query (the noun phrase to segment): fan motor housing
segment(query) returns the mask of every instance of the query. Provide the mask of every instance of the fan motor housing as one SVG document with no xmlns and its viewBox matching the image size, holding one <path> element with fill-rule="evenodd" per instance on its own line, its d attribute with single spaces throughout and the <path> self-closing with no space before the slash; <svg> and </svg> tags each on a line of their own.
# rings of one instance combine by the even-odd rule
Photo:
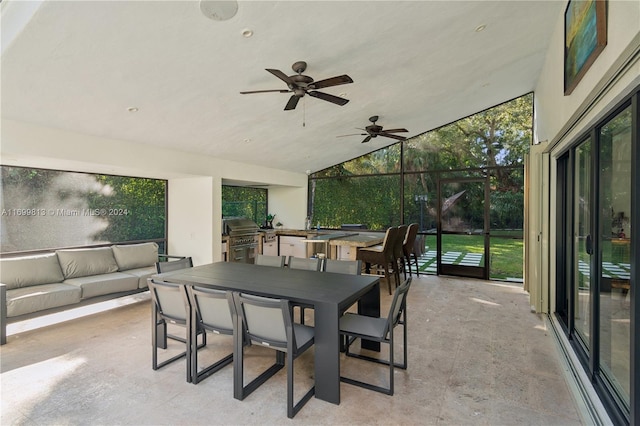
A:
<svg viewBox="0 0 640 426">
<path fill-rule="evenodd" d="M 314 81 L 311 77 L 305 75 L 300 74 L 296 75 L 290 76 L 290 79 L 300 86 L 306 86 Z"/>
</svg>

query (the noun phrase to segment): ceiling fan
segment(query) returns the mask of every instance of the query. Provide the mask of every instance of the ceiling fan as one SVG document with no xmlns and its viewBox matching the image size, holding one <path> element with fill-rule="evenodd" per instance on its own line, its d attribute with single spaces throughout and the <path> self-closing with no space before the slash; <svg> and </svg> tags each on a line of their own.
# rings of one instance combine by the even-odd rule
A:
<svg viewBox="0 0 640 426">
<path fill-rule="evenodd" d="M 239 92 L 242 94 L 248 94 L 272 92 L 287 93 L 292 92 L 293 94 L 285 106 L 284 110 L 291 110 L 295 109 L 300 99 L 306 94 L 342 106 L 350 101 L 340 97 L 317 91 L 315 90 L 354 82 L 348 75 L 343 75 L 317 81 L 310 77 L 302 74 L 306 69 L 307 63 L 303 61 L 293 63 L 292 68 L 297 74 L 288 76 L 279 70 L 273 69 L 265 69 L 269 72 L 283 81 L 287 84 L 288 90 L 283 89 L 247 91 Z"/>
<path fill-rule="evenodd" d="M 352 134 L 336 136 L 341 137 L 352 136 L 357 135 L 366 136 L 362 143 L 369 142 L 372 138 L 376 138 L 378 136 L 388 137 L 402 141 L 406 140 L 406 137 L 398 135 L 392 134 L 395 133 L 408 132 L 408 130 L 403 128 L 383 130 L 382 126 L 375 124 L 379 118 L 378 116 L 373 116 L 368 119 L 372 124 L 363 129 L 359 128 L 356 129 L 362 130 L 367 132 L 365 133 Z"/>
</svg>

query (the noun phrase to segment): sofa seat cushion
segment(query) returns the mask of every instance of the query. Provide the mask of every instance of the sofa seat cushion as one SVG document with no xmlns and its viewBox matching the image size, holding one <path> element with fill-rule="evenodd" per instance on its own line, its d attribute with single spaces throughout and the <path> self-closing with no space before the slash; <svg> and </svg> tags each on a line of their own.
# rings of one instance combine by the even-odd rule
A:
<svg viewBox="0 0 640 426">
<path fill-rule="evenodd" d="M 152 266 L 158 261 L 158 245 L 152 242 L 148 243 L 125 245 L 114 245 L 111 247 L 120 271 L 126 271 L 134 269 Z"/>
<path fill-rule="evenodd" d="M 81 290 L 79 287 L 62 283 L 53 283 L 7 290 L 7 317 L 14 317 L 20 315 L 36 312 L 50 308 L 54 308 L 77 303 L 81 301 Z"/>
<path fill-rule="evenodd" d="M 62 282 L 64 279 L 57 256 L 54 252 L 49 254 L 16 258 L 6 258 L 0 259 L 0 282 L 6 285 L 7 290 L 44 284 L 57 283 Z"/>
<path fill-rule="evenodd" d="M 103 248 L 80 249 L 60 250 L 56 251 L 60 265 L 65 278 L 66 279 L 105 274 L 119 271 L 111 247 L 105 247 Z"/>
<path fill-rule="evenodd" d="M 137 290 L 138 286 L 139 278 L 133 275 L 118 272 L 96 275 L 67 279 L 63 283 L 79 287 L 82 291 L 82 299 L 86 299 L 97 296 L 126 291 Z"/>
<path fill-rule="evenodd" d="M 153 275 L 157 273 L 156 266 L 140 268 L 128 270 L 124 273 L 136 276 L 139 279 L 138 284 L 138 288 L 142 289 L 148 287 L 147 280 L 149 278 Z"/>
</svg>

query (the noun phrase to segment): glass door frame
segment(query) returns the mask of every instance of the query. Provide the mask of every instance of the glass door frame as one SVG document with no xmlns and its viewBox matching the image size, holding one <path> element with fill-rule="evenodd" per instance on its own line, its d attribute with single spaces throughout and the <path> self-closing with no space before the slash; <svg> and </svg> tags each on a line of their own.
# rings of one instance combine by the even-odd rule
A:
<svg viewBox="0 0 640 426">
<path fill-rule="evenodd" d="M 637 291 L 633 291 L 633 283 L 638 283 L 638 258 L 640 254 L 640 239 L 637 234 L 640 227 L 640 197 L 636 190 L 640 187 L 640 95 L 640 86 L 631 95 L 621 101 L 577 139 L 568 150 L 558 156 L 556 166 L 558 187 L 556 217 L 558 237 L 556 247 L 556 305 L 553 311 L 566 332 L 570 344 L 585 370 L 599 397 L 615 424 L 636 424 L 640 418 L 640 334 L 640 298 Z M 631 105 L 632 123 L 631 150 L 632 165 L 631 170 L 631 229 L 633 233 L 630 248 L 632 290 L 630 296 L 630 321 L 631 327 L 630 356 L 630 406 L 625 410 L 624 405 L 615 395 L 601 369 L 601 329 L 600 325 L 601 306 L 600 302 L 603 250 L 602 241 L 604 218 L 600 211 L 600 186 L 601 182 L 599 154 L 601 147 L 600 132 L 603 127 Z M 590 139 L 592 144 L 591 173 L 591 220 L 589 233 L 593 236 L 589 268 L 592 279 L 590 287 L 590 303 L 591 315 L 589 327 L 590 338 L 586 347 L 576 331 L 574 304 L 576 279 L 573 262 L 575 255 L 572 232 L 576 206 L 573 202 L 576 190 L 574 178 L 576 164 L 575 151 L 582 143 Z M 566 306 L 563 298 L 568 298 Z"/>
<path fill-rule="evenodd" d="M 489 269 L 490 265 L 490 196 L 489 175 L 482 177 L 454 178 L 444 178 L 438 179 L 437 186 L 437 196 L 438 200 L 437 215 L 437 230 L 436 234 L 437 246 L 437 274 L 476 278 L 488 280 L 490 271 Z M 445 264 L 442 263 L 442 241 L 443 229 L 442 222 L 443 218 L 442 211 L 443 204 L 442 195 L 442 185 L 453 183 L 475 183 L 473 182 L 482 183 L 484 188 L 483 195 L 484 199 L 483 210 L 483 245 L 484 243 L 483 257 L 484 261 L 482 266 L 472 266 Z"/>
</svg>

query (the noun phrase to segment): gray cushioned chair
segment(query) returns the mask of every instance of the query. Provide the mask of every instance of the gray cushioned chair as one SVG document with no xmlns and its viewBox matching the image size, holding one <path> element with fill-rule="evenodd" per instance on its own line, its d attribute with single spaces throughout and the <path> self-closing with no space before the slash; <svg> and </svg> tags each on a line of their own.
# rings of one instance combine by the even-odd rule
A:
<svg viewBox="0 0 640 426">
<path fill-rule="evenodd" d="M 156 370 L 186 356 L 186 381 L 191 383 L 191 341 L 190 337 L 192 322 L 190 314 L 191 310 L 185 286 L 177 284 L 149 279 L 148 284 L 153 302 L 152 319 L 152 369 Z M 160 362 L 158 358 L 158 349 L 167 349 L 167 338 L 185 343 L 186 350 L 165 360 Z M 183 326 L 186 330 L 185 338 L 167 333 L 167 323 Z M 206 342 L 206 335 L 203 333 L 203 346 Z"/>
<path fill-rule="evenodd" d="M 355 275 L 360 275 L 362 268 L 362 263 L 360 260 L 350 261 L 331 259 L 323 259 L 321 270 L 325 272 L 346 274 Z M 295 305 L 300 307 L 300 321 L 303 325 L 305 323 L 304 319 L 305 315 L 305 309 L 313 308 L 312 306 L 304 305 Z"/>
<path fill-rule="evenodd" d="M 193 267 L 192 258 L 190 257 L 185 257 L 180 259 L 171 261 L 161 262 L 156 262 L 156 269 L 158 273 L 169 272 L 182 269 Z"/>
<path fill-rule="evenodd" d="M 302 258 L 291 256 L 289 257 L 288 266 L 291 269 L 308 270 L 315 271 L 321 271 L 322 261 L 320 258 Z M 300 323 L 303 324 L 305 323 L 304 312 L 305 308 L 312 308 L 312 305 L 295 304 L 295 306 L 300 308 Z"/>
<path fill-rule="evenodd" d="M 284 267 L 285 263 L 285 256 L 277 256 L 269 255 L 257 254 L 255 258 L 255 264 L 258 265 L 277 267 Z"/>
<path fill-rule="evenodd" d="M 238 343 L 240 338 L 236 336 L 236 349 L 234 367 L 234 374 L 236 398 L 243 400 L 278 371 L 286 364 L 287 368 L 287 417 L 292 418 L 315 393 L 315 384 L 298 402 L 294 402 L 294 360 L 314 344 L 314 331 L 313 327 L 293 323 L 291 315 L 289 300 L 266 298 L 246 294 L 234 293 L 237 320 L 241 327 L 243 335 L 248 343 L 265 347 L 276 351 L 276 359 L 274 364 L 247 385 L 244 386 L 243 357 L 244 345 Z"/>
<path fill-rule="evenodd" d="M 317 258 L 302 258 L 291 256 L 290 255 L 288 263 L 289 268 L 294 269 L 299 269 L 315 271 L 320 271 L 321 267 L 321 259 Z"/>
<path fill-rule="evenodd" d="M 349 313 L 341 317 L 339 325 L 341 335 L 346 337 L 346 355 L 355 357 L 389 366 L 389 387 L 385 388 L 351 378 L 341 377 L 341 381 L 347 383 L 390 395 L 394 394 L 394 368 L 407 369 L 407 333 L 406 310 L 406 300 L 412 278 L 408 278 L 404 283 L 395 290 L 393 300 L 387 318 L 378 318 Z M 350 346 L 357 338 L 389 344 L 389 360 L 376 358 L 350 352 Z M 402 364 L 394 362 L 394 328 L 401 323 L 403 327 L 403 345 L 404 355 Z"/>
<path fill-rule="evenodd" d="M 362 261 L 360 260 L 350 261 L 346 260 L 326 259 L 325 258 L 323 268 L 322 270 L 326 272 L 346 274 L 355 275 L 360 275 L 362 267 Z"/>
<path fill-rule="evenodd" d="M 186 287 L 192 309 L 192 322 L 190 342 L 197 342 L 197 330 L 203 330 L 204 333 L 209 332 L 216 334 L 220 334 L 233 336 L 234 328 L 232 317 L 232 312 L 234 311 L 232 294 L 229 292 L 188 285 Z M 192 344 L 191 355 L 192 382 L 196 384 L 202 380 L 230 364 L 233 360 L 233 352 L 227 355 L 198 372 L 198 351 Z"/>
</svg>

